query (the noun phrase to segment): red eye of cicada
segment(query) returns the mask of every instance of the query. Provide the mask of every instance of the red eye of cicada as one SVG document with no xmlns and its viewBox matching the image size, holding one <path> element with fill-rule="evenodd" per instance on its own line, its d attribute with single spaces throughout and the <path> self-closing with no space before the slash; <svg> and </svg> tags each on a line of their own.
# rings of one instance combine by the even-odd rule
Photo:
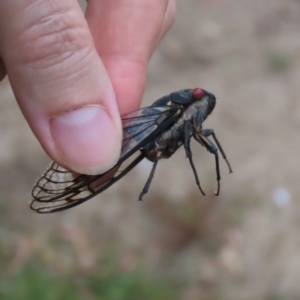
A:
<svg viewBox="0 0 300 300">
<path fill-rule="evenodd" d="M 204 91 L 200 88 L 195 88 L 194 90 L 193 88 L 192 94 L 194 97 L 195 98 L 199 100 L 200 100 L 202 99 L 204 95 Z"/>
</svg>

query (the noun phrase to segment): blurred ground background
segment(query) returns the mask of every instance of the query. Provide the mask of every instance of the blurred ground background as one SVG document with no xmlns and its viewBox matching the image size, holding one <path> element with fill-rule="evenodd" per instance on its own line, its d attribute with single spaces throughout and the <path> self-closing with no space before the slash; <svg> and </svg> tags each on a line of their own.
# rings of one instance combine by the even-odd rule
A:
<svg viewBox="0 0 300 300">
<path fill-rule="evenodd" d="M 137 202 L 138 196 L 148 176 L 149 163 L 143 163 L 112 188 L 85 204 L 66 212 L 49 215 L 38 215 L 29 210 L 30 191 L 34 182 L 49 161 L 26 124 L 15 102 L 7 80 L 0 84 L 0 299 L 56 299 L 102 299 L 109 300 L 130 299 L 241 300 L 264 299 L 269 300 L 300 299 L 300 221 L 299 178 L 300 170 L 299 153 L 300 103 L 299 94 L 300 72 L 300 0 L 216 0 L 212 1 L 187 0 L 178 2 L 178 15 L 174 25 L 155 53 L 150 63 L 148 80 L 143 105 L 148 105 L 161 96 L 182 88 L 201 86 L 217 96 L 216 109 L 204 126 L 215 129 L 235 172 L 229 176 L 226 164 L 221 160 L 222 183 L 221 196 L 212 196 L 215 188 L 214 158 L 196 143 L 192 144 L 194 159 L 206 197 L 202 197 L 195 184 L 193 175 L 182 148 L 170 159 L 160 163 L 149 193 L 144 198 L 145 202 Z"/>
</svg>

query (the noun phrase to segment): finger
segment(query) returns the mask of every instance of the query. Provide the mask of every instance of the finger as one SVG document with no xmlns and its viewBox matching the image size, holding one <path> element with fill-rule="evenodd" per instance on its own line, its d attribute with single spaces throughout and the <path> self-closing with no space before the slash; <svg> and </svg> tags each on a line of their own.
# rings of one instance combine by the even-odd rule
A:
<svg viewBox="0 0 300 300">
<path fill-rule="evenodd" d="M 0 55 L 4 61 L 13 91 L 27 121 L 43 147 L 53 160 L 79 173 L 92 174 L 101 173 L 112 167 L 119 157 L 122 137 L 121 124 L 115 97 L 111 83 L 103 65 L 96 51 L 86 22 L 78 4 L 76 0 L 39 0 L 0 1 Z"/>
<path fill-rule="evenodd" d="M 97 0 L 90 0 L 86 12 L 86 17 L 91 31 L 94 38 L 96 48 L 104 64 L 112 82 L 121 114 L 131 111 L 139 107 L 144 89 L 146 74 L 146 68 L 147 64 L 160 36 L 163 36 L 162 30 L 164 23 L 169 1 L 165 0 L 117 0 L 113 1 Z M 170 23 L 169 18 L 164 29 L 167 29 Z"/>
</svg>

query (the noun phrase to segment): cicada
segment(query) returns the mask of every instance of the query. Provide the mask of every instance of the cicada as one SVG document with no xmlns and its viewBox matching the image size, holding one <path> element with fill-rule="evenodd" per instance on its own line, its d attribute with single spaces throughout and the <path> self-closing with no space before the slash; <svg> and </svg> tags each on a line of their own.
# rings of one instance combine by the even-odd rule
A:
<svg viewBox="0 0 300 300">
<path fill-rule="evenodd" d="M 204 195 L 192 157 L 190 142 L 192 137 L 208 151 L 214 155 L 217 181 L 216 196 L 220 191 L 220 172 L 218 150 L 219 149 L 223 158 L 226 162 L 231 173 L 232 169 L 223 149 L 212 129 L 203 129 L 202 124 L 214 109 L 216 102 L 215 96 L 201 88 L 183 89 L 160 98 L 150 106 L 131 112 L 122 116 L 123 134 L 123 139 L 120 157 L 116 165 L 106 172 L 98 175 L 91 175 L 77 174 L 67 170 L 53 162 L 42 177 L 36 183 L 32 191 L 33 200 L 30 207 L 40 213 L 51 213 L 65 210 L 83 203 L 107 189 L 124 176 L 145 158 L 154 163 L 148 179 L 140 195 L 139 200 L 148 192 L 152 180 L 159 160 L 170 157 L 183 145 L 194 175 L 196 183 L 200 191 Z M 209 139 L 210 136 L 214 140 L 215 144 Z"/>
</svg>

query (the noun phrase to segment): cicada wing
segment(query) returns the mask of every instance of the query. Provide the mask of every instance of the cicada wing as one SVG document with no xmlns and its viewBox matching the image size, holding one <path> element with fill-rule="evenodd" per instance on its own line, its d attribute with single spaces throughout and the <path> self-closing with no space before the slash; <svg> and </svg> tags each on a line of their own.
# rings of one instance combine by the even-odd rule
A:
<svg viewBox="0 0 300 300">
<path fill-rule="evenodd" d="M 44 175 L 40 178 L 33 188 L 32 193 L 33 200 L 31 204 L 32 209 L 38 212 L 51 212 L 65 209 L 71 207 L 88 198 L 92 195 L 96 193 L 97 189 L 101 189 L 103 186 L 107 185 L 114 174 L 111 174 L 111 178 L 100 175 L 93 176 L 78 174 L 69 171 L 54 163 L 52 163 L 46 171 Z M 111 170 L 115 172 L 118 170 Z"/>
<path fill-rule="evenodd" d="M 144 158 L 144 154 L 140 153 L 140 154 L 125 167 L 124 168 L 125 163 L 121 164 L 118 164 L 104 174 L 94 176 L 78 174 L 68 171 L 55 163 L 52 163 L 43 176 L 37 182 L 32 191 L 33 200 L 30 205 L 31 209 L 40 213 L 48 213 L 61 211 L 78 205 L 86 201 L 105 190 L 124 176 Z M 121 167 L 123 171 L 119 171 Z"/>
<path fill-rule="evenodd" d="M 77 174 L 67 170 L 55 163 L 52 163 L 43 176 L 38 181 L 35 185 L 32 191 L 33 200 L 30 207 L 34 210 L 41 213 L 49 213 L 64 210 L 80 204 L 86 201 L 105 190 L 125 175 L 144 158 L 144 154 L 142 153 L 134 159 L 127 159 L 130 157 L 169 126 L 174 121 L 173 118 L 176 113 L 176 109 L 171 106 L 163 106 L 153 107 L 149 106 L 127 114 L 122 117 L 123 127 L 123 141 L 120 159 L 115 166 L 104 174 L 96 175 L 91 175 Z"/>
</svg>

